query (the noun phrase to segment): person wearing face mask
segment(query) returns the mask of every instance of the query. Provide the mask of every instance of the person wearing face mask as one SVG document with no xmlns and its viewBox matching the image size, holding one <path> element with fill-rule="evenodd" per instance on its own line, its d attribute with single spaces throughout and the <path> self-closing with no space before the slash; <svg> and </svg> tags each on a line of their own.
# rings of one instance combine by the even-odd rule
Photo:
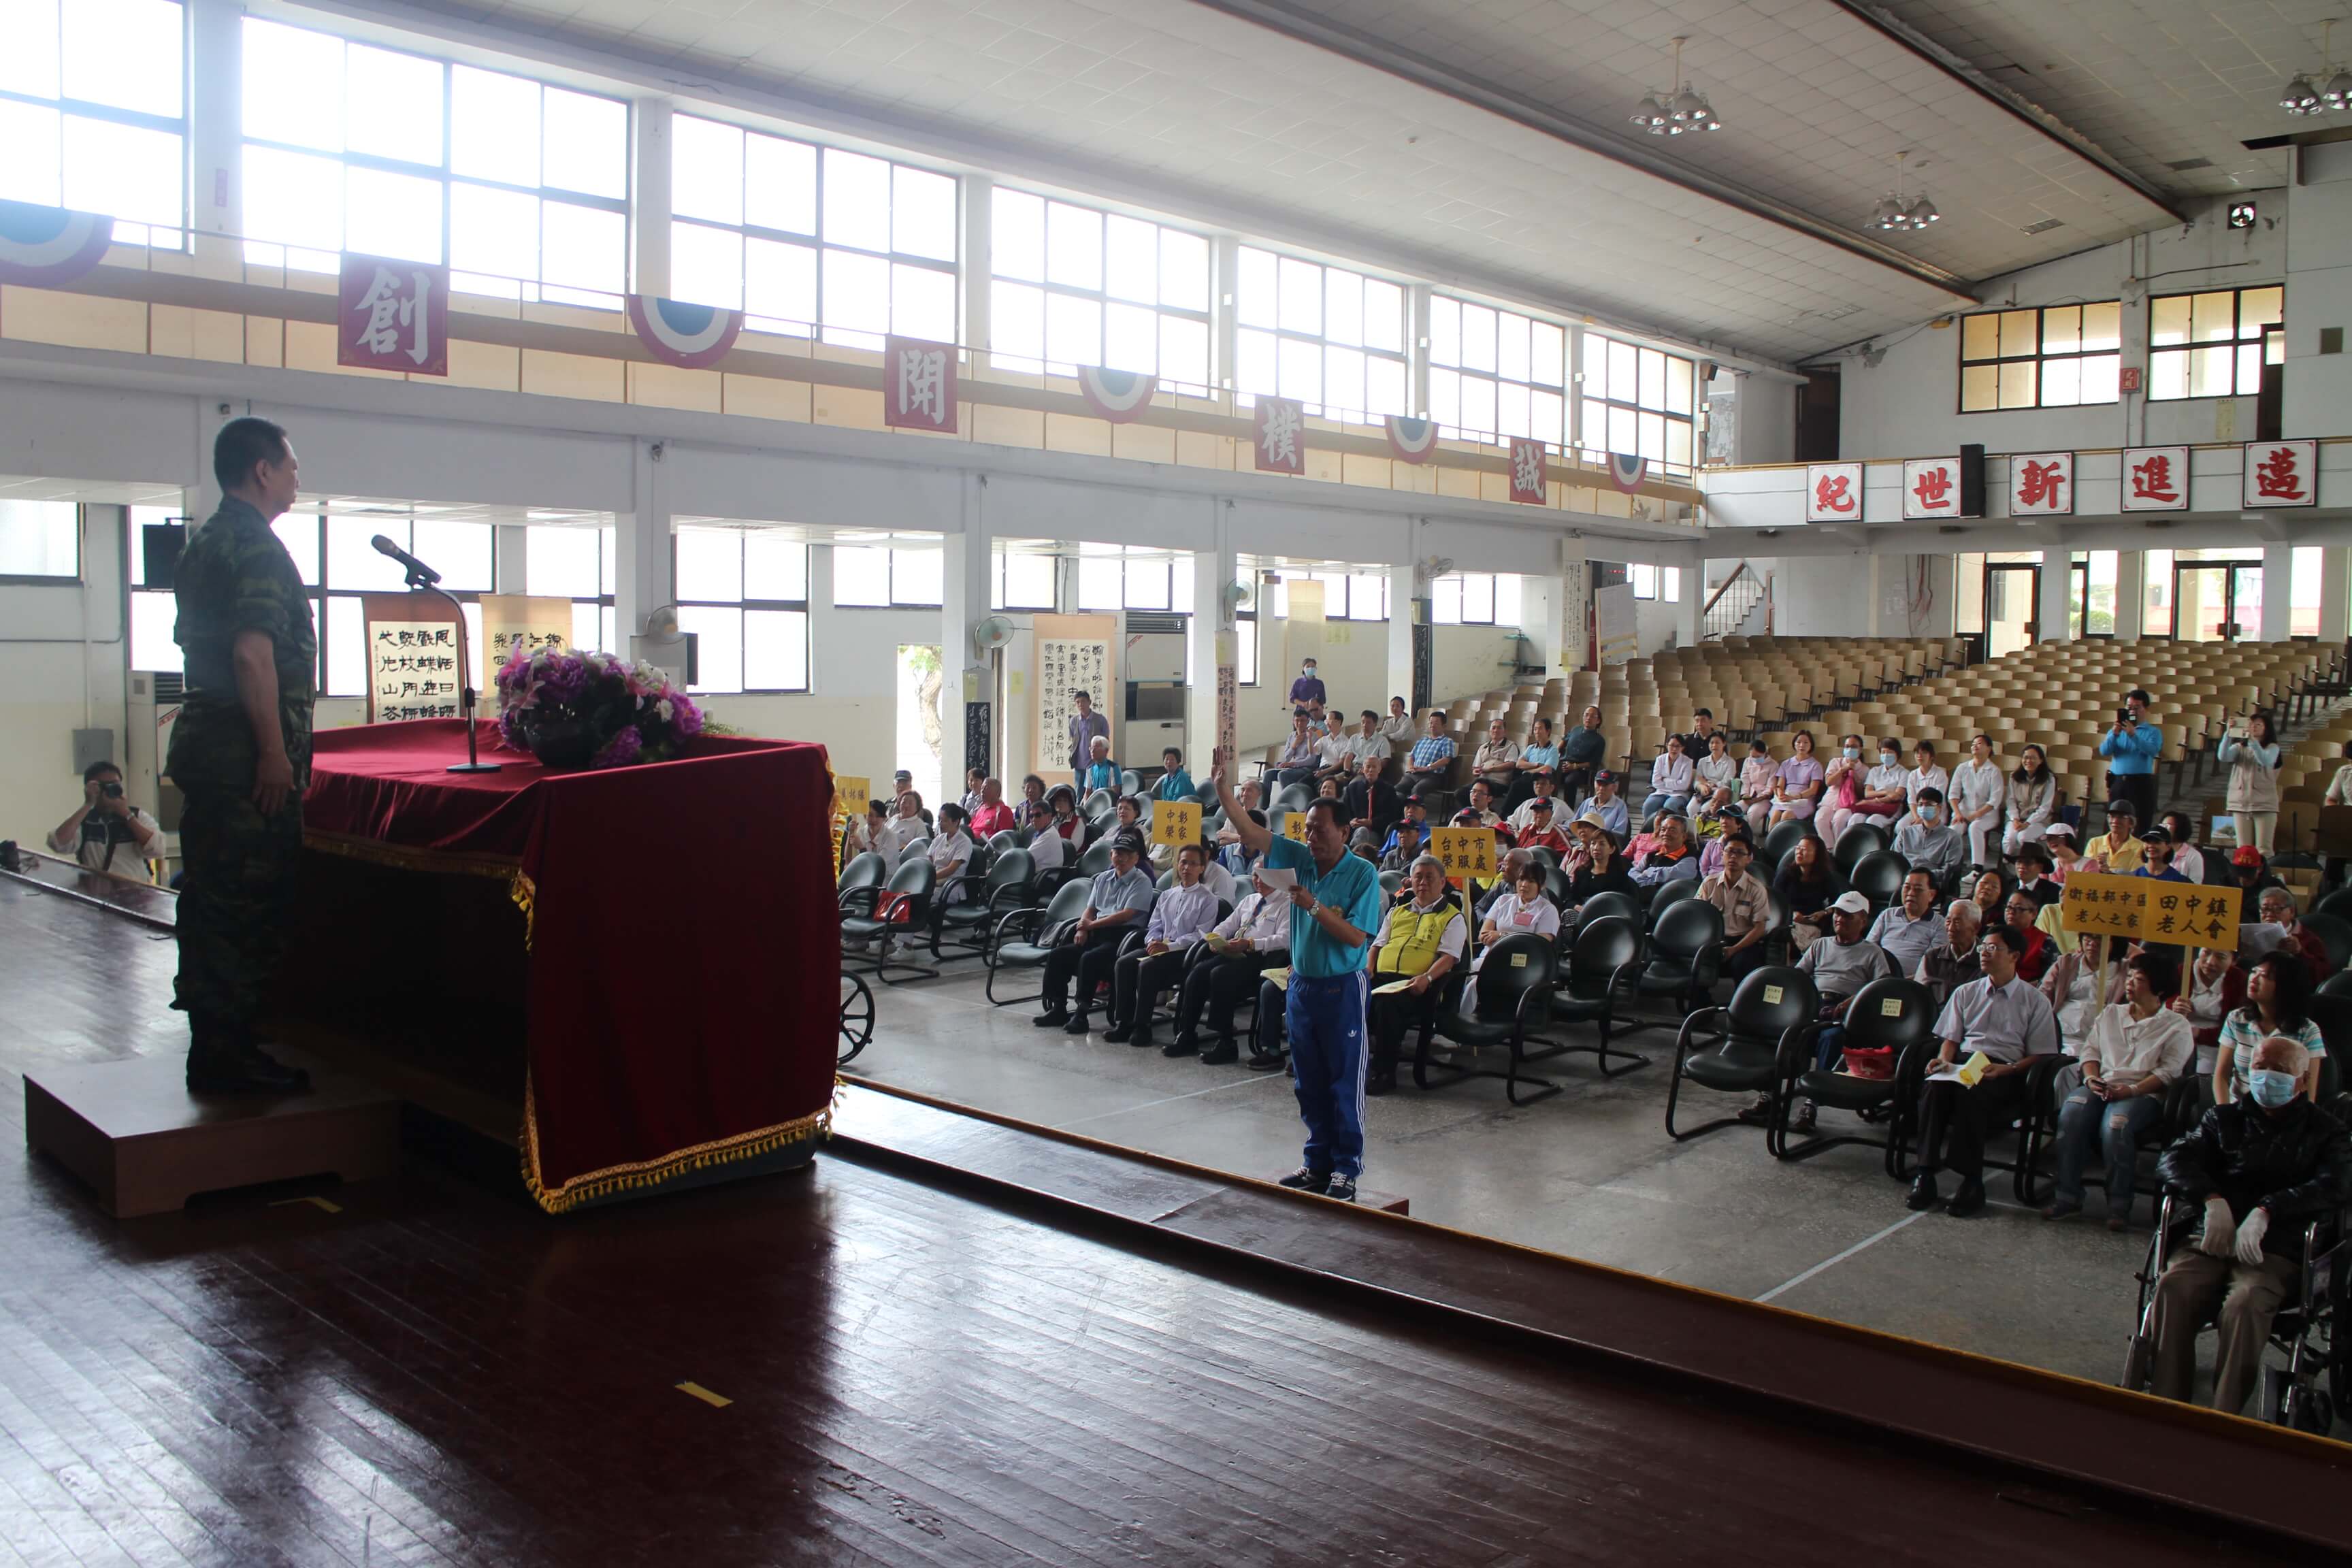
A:
<svg viewBox="0 0 2352 1568">
<path fill-rule="evenodd" d="M 1843 737 L 1839 751 L 1829 759 L 1824 769 L 1822 802 L 1817 817 L 1824 839 L 1833 847 L 1863 798 L 1864 775 L 1861 736 L 1850 734 Z"/>
<path fill-rule="evenodd" d="M 1878 741 L 1875 763 L 1863 777 L 1859 796 L 1845 821 L 1873 820 L 1885 826 L 1909 812 L 1908 774 L 1903 765 L 1899 741 L 1890 737 Z"/>
<path fill-rule="evenodd" d="M 2217 1035 L 2212 1082 L 2212 1100 L 2221 1104 L 2234 1102 L 2247 1093 L 2249 1071 L 2261 1040 L 2282 1036 L 2303 1047 L 2308 1071 L 2303 1092 L 2316 1096 L 2321 1061 L 2327 1053 L 2323 1035 L 2308 1014 L 2312 987 L 2308 972 L 2294 954 L 2273 952 L 2258 960 L 2248 969 L 2244 984 L 2245 1005 L 2227 1014 Z"/>
<path fill-rule="evenodd" d="M 2231 1415 L 2242 1411 L 2260 1373 L 2273 1319 L 2299 1281 L 2304 1226 L 2352 1201 L 2352 1136 L 2335 1115 L 2315 1104 L 2301 1088 L 2307 1068 L 2302 1047 L 2293 1039 L 2272 1036 L 2257 1046 L 2245 1100 L 2214 1106 L 2162 1155 L 2160 1180 L 2203 1213 L 2197 1241 L 2176 1253 L 2157 1283 L 2153 1310 L 2152 1393 L 2184 1403 L 2192 1397 L 2198 1330 L 2210 1319 L 2220 1331 L 2211 1407 Z"/>
<path fill-rule="evenodd" d="M 1906 795 L 1914 808 L 1922 790 L 1932 788 L 1942 797 L 1948 797 L 1950 786 L 1949 774 L 1936 760 L 1936 748 L 1931 742 L 1924 738 L 1914 745 L 1915 766 L 1906 774 Z"/>
<path fill-rule="evenodd" d="M 1911 816 L 1896 830 L 1891 848 L 1914 867 L 1927 868 L 1940 888 L 1950 872 L 1963 862 L 1967 846 L 1961 835 L 1945 822 L 1943 792 L 1932 786 L 1922 789 L 1915 798 Z"/>
<path fill-rule="evenodd" d="M 1317 660 L 1311 657 L 1302 659 L 1300 672 L 1290 687 L 1287 700 L 1294 708 L 1311 704 L 1328 705 L 1328 693 L 1324 683 L 1318 676 Z"/>
</svg>

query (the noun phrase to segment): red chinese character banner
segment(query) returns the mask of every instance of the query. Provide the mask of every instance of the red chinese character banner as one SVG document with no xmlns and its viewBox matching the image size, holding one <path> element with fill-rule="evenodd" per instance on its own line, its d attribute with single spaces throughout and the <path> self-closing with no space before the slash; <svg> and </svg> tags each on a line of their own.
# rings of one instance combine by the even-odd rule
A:
<svg viewBox="0 0 2352 1568">
<path fill-rule="evenodd" d="M 2189 447 L 2182 445 L 2126 448 L 2122 456 L 2121 484 L 2121 509 L 2126 511 L 2181 510 L 2189 509 Z"/>
<path fill-rule="evenodd" d="M 1807 467 L 1806 517 L 1807 523 L 1828 523 L 1863 521 L 1864 466 L 1861 462 L 1813 464 Z"/>
<path fill-rule="evenodd" d="M 1902 517 L 1906 520 L 1958 518 L 1961 512 L 1957 458 L 1906 459 L 1903 468 Z"/>
<path fill-rule="evenodd" d="M 1304 473 L 1304 405 L 1302 401 L 1262 395 L 1256 397 L 1254 414 L 1254 444 L 1256 470 L 1299 474 Z"/>
<path fill-rule="evenodd" d="M 883 367 L 884 419 L 887 426 L 933 431 L 954 431 L 958 422 L 958 353 L 954 346 L 892 335 L 886 339 Z"/>
<path fill-rule="evenodd" d="M 444 266 L 392 260 L 347 254 L 341 258 L 337 329 L 339 365 L 437 376 L 446 376 L 449 269 Z"/>
<path fill-rule="evenodd" d="M 2316 505 L 2318 487 L 2317 442 L 2314 440 L 2280 440 L 2245 444 L 2243 458 L 2243 505 L 2249 509 L 2267 510 L 2284 507 L 2309 507 Z"/>
<path fill-rule="evenodd" d="M 2013 454 L 2009 459 L 2009 499 L 2011 516 L 2069 516 L 2074 512 L 2074 454 L 2071 452 Z"/>
<path fill-rule="evenodd" d="M 1509 500 L 1514 502 L 1542 504 L 1548 502 L 1546 447 L 1539 439 L 1514 438 L 1509 443 Z"/>
</svg>

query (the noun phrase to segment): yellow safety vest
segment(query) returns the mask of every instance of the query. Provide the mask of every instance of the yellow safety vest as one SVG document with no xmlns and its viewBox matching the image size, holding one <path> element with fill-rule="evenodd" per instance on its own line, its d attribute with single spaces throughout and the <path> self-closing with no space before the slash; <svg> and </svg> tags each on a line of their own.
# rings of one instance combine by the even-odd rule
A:
<svg viewBox="0 0 2352 1568">
<path fill-rule="evenodd" d="M 1437 909 L 1426 912 L 1417 911 L 1410 904 L 1395 907 L 1389 915 L 1375 966 L 1377 973 L 1414 976 L 1423 973 L 1437 961 L 1443 938 L 1452 923 L 1461 918 L 1460 910 L 1450 903 L 1442 903 Z"/>
</svg>

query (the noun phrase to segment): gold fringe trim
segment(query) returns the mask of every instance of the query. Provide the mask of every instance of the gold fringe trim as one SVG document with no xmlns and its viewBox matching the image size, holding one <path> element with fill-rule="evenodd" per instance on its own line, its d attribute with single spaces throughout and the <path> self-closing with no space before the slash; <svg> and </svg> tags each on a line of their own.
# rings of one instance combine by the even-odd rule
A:
<svg viewBox="0 0 2352 1568">
<path fill-rule="evenodd" d="M 650 1160 L 622 1164 L 585 1173 L 551 1188 L 541 1180 L 534 1088 L 527 1073 L 523 1126 L 522 1176 L 533 1198 L 549 1214 L 562 1214 L 599 1198 L 624 1191 L 652 1188 L 689 1172 L 755 1158 L 799 1142 L 828 1138 L 835 1107 L 831 1103 L 811 1114 L 780 1124 L 689 1147 Z"/>
<path fill-rule="evenodd" d="M 535 884 L 514 858 L 489 855 L 420 849 L 387 845 L 373 839 L 305 829 L 304 847 L 368 863 L 434 874 L 468 875 L 508 879 L 509 897 L 523 915 L 525 951 L 532 947 L 536 897 Z"/>
</svg>

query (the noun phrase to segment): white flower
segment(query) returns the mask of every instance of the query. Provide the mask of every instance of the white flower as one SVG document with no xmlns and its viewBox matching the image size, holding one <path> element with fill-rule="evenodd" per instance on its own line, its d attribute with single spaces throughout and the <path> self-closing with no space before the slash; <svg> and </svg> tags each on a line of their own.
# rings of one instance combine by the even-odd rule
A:
<svg viewBox="0 0 2352 1568">
<path fill-rule="evenodd" d="M 675 719 L 676 710 L 675 705 L 668 698 L 663 698 L 654 704 L 655 714 L 664 723 L 671 722 Z"/>
</svg>

